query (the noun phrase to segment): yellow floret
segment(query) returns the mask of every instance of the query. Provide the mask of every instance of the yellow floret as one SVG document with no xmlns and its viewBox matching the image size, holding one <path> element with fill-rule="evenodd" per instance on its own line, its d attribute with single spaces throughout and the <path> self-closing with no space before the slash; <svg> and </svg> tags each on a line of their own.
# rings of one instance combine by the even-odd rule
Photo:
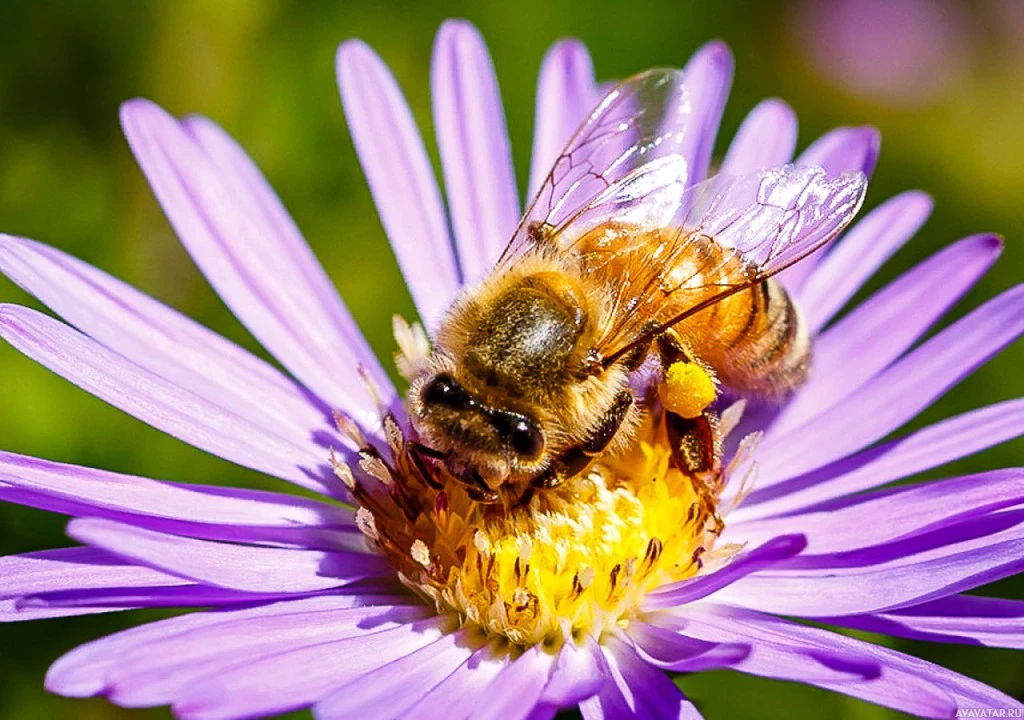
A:
<svg viewBox="0 0 1024 720">
<path fill-rule="evenodd" d="M 661 398 L 666 409 L 685 418 L 693 418 L 699 416 L 716 398 L 717 391 L 714 381 L 707 371 L 698 364 L 679 361 L 672 364 L 666 372 L 661 391 Z"/>
</svg>

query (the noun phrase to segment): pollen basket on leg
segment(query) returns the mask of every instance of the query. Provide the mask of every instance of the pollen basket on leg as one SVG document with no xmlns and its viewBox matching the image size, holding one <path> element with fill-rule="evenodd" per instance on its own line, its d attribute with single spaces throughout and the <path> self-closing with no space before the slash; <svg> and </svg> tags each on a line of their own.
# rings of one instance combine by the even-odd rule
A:
<svg viewBox="0 0 1024 720">
<path fill-rule="evenodd" d="M 361 523 L 368 540 L 392 560 L 404 583 L 443 613 L 456 615 L 462 623 L 524 648 L 538 643 L 556 645 L 585 633 L 594 636 L 628 623 L 648 590 L 696 574 L 713 545 L 718 527 L 714 499 L 698 491 L 701 486 L 674 466 L 664 426 L 648 419 L 628 450 L 600 459 L 583 474 L 554 489 L 538 491 L 514 507 L 474 502 L 440 464 L 425 456 L 404 436 L 393 448 L 388 459 L 366 446 L 356 472 L 341 471 L 361 509 Z"/>
</svg>

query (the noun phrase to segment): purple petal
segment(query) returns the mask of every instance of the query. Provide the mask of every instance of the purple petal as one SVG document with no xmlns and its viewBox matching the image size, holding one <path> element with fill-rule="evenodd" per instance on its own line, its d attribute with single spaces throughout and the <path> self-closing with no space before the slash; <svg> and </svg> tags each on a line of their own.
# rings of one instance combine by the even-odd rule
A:
<svg viewBox="0 0 1024 720">
<path fill-rule="evenodd" d="M 954 595 L 911 607 L 880 614 L 830 617 L 822 620 L 826 623 L 894 636 L 945 643 L 977 644 L 992 647 L 1024 649 L 1024 601 L 964 595 Z"/>
<path fill-rule="evenodd" d="M 184 689 L 173 705 L 174 713 L 184 720 L 227 720 L 240 717 L 263 716 L 310 706 L 353 677 L 382 666 L 436 641 L 452 628 L 451 620 L 441 617 L 434 617 L 380 632 L 318 643 L 296 648 L 284 647 L 281 652 L 253 660 L 242 657 L 237 664 Z"/>
<path fill-rule="evenodd" d="M 306 290 L 309 294 L 309 299 L 297 298 L 317 330 L 316 342 L 340 344 L 354 352 L 364 365 L 380 372 L 379 377 L 385 377 L 363 335 L 341 300 L 334 285 L 315 256 L 287 211 L 256 165 L 239 145 L 220 126 L 205 117 L 191 116 L 182 121 L 184 128 L 206 152 L 211 160 L 221 171 L 224 178 L 236 191 L 240 202 L 246 202 L 253 212 L 253 217 L 270 236 L 276 238 L 284 251 L 281 259 L 297 286 L 293 291 Z M 274 265 L 279 272 L 281 265 Z"/>
<path fill-rule="evenodd" d="M 803 166 L 819 166 L 824 168 L 831 174 L 859 171 L 870 177 L 877 161 L 880 148 L 881 139 L 879 131 L 874 127 L 864 126 L 862 127 L 842 127 L 829 132 L 813 141 L 796 160 L 796 164 Z"/>
<path fill-rule="evenodd" d="M 604 641 L 605 657 L 618 690 L 636 718 L 678 718 L 682 720 L 699 720 L 702 716 L 673 682 L 663 672 L 642 659 L 630 645 L 617 637 L 611 636 Z"/>
<path fill-rule="evenodd" d="M 474 650 L 467 638 L 469 631 L 464 629 L 444 636 L 433 643 L 356 678 L 333 691 L 313 708 L 314 716 L 322 720 L 338 718 L 359 718 L 363 720 L 388 720 L 400 716 L 420 698 L 436 686 L 465 662 Z"/>
<path fill-rule="evenodd" d="M 311 598 L 293 599 L 233 610 L 195 612 L 131 628 L 77 647 L 60 658 L 51 666 L 46 679 L 46 688 L 51 692 L 70 697 L 88 697 L 102 693 L 107 687 L 106 676 L 134 651 L 169 638 L 187 638 L 190 634 L 212 626 L 245 618 L 264 617 L 314 610 L 333 610 L 367 604 L 365 599 L 357 595 L 326 595 Z"/>
<path fill-rule="evenodd" d="M 957 708 L 978 707 L 1021 707 L 1020 703 L 990 687 L 941 667 L 908 655 L 824 630 L 741 609 L 712 606 L 694 607 L 681 613 L 686 619 L 678 618 L 676 627 L 687 634 L 714 641 L 753 641 L 753 653 L 735 669 L 757 675 L 794 680 L 814 685 L 923 717 L 936 718 L 952 718 Z M 802 677 L 806 663 L 799 658 L 816 656 L 838 669 L 830 673 L 810 669 L 806 677 Z M 866 677 L 855 672 L 838 672 L 845 664 L 851 669 L 877 667 L 878 674 Z"/>
<path fill-rule="evenodd" d="M 835 647 L 829 642 L 831 634 L 824 631 L 807 635 L 791 634 L 772 627 L 748 626 L 732 619 L 734 614 L 741 618 L 762 617 L 754 612 L 731 609 L 723 610 L 720 606 L 701 603 L 666 612 L 652 613 L 647 618 L 649 624 L 693 641 L 704 642 L 719 646 L 744 646 L 748 648 L 746 656 L 731 665 L 732 669 L 752 674 L 813 684 L 835 683 L 876 679 L 882 674 L 878 663 L 864 654 Z M 660 650 L 668 654 L 667 642 L 662 635 Z M 686 639 L 677 641 L 683 650 L 690 644 Z"/>
<path fill-rule="evenodd" d="M 289 649 L 354 637 L 362 637 L 397 628 L 431 614 L 426 605 L 396 607 L 378 606 L 301 610 L 233 619 L 153 641 L 134 649 L 105 674 L 105 694 L 116 704 L 127 707 L 145 707 L 173 703 L 194 685 L 238 664 L 277 654 Z"/>
<path fill-rule="evenodd" d="M 51 462 L 35 458 L 0 452 L 0 499 L 75 516 L 103 517 L 173 533 L 209 539 L 299 545 L 307 547 L 361 550 L 367 547 L 348 510 L 309 499 L 261 491 L 167 482 Z"/>
<path fill-rule="evenodd" d="M 439 717 L 443 717 L 447 720 L 465 720 L 478 705 L 485 690 L 508 664 L 508 652 L 498 652 L 490 644 L 473 653 L 466 661 L 444 680 L 418 700 L 415 705 L 408 709 L 403 716 L 404 720 L 434 720 Z"/>
<path fill-rule="evenodd" d="M 224 180 L 236 191 L 239 202 L 247 204 L 252 218 L 270 238 L 274 238 L 281 249 L 268 248 L 275 273 L 288 276 L 284 281 L 302 315 L 291 320 L 305 320 L 304 325 L 292 326 L 292 330 L 303 328 L 305 335 L 299 337 L 316 353 L 321 365 L 336 376 L 339 367 L 333 363 L 350 359 L 365 367 L 385 391 L 390 391 L 390 383 L 387 375 L 339 296 L 337 290 L 278 197 L 258 168 L 236 141 L 214 122 L 201 116 L 191 116 L 184 119 L 182 126 L 221 171 Z M 248 256 L 252 249 L 246 246 L 243 255 Z M 274 298 L 283 305 L 284 298 Z M 306 385 L 315 389 L 311 381 Z"/>
<path fill-rule="evenodd" d="M 750 655 L 750 645 L 742 643 L 714 643 L 696 639 L 653 625 L 635 619 L 630 622 L 628 633 L 641 657 L 657 667 L 680 672 L 700 672 L 731 667 Z"/>
<path fill-rule="evenodd" d="M 867 127 L 839 128 L 822 136 L 812 143 L 795 161 L 798 166 L 823 167 L 830 174 L 861 171 L 870 178 L 878 157 L 880 145 L 880 134 L 875 128 Z M 813 273 L 825 254 L 824 250 L 820 251 L 782 272 L 779 277 L 790 291 L 799 291 Z"/>
<path fill-rule="evenodd" d="M 722 172 L 732 175 L 743 175 L 767 168 L 786 164 L 791 161 L 796 144 L 797 134 L 797 117 L 791 107 L 783 101 L 775 98 L 763 101 L 748 114 L 731 142 L 721 167 Z"/>
<path fill-rule="evenodd" d="M 692 578 L 660 587 L 646 596 L 643 606 L 645 610 L 659 609 L 683 605 L 703 598 L 747 575 L 762 570 L 799 553 L 806 547 L 807 541 L 804 536 L 791 534 L 766 539 L 760 546 L 735 556 L 723 567 Z M 791 527 L 800 528 L 799 524 Z"/>
<path fill-rule="evenodd" d="M 806 313 L 810 326 L 815 330 L 822 328 L 881 266 L 918 231 L 930 215 L 934 203 L 929 196 L 919 191 L 909 191 L 891 198 L 876 208 L 857 223 L 820 262 L 798 291 L 797 298 Z"/>
<path fill-rule="evenodd" d="M 999 237 L 992 235 L 980 235 L 967 238 L 944 249 L 906 273 L 866 301 L 822 335 L 815 343 L 812 375 L 771 426 L 769 433 L 781 433 L 805 423 L 856 391 L 903 353 L 967 291 L 994 263 L 1003 247 Z"/>
<path fill-rule="evenodd" d="M 247 328 L 296 378 L 330 404 L 362 418 L 373 414 L 375 405 L 356 377 L 357 366 L 366 365 L 390 395 L 393 391 L 364 341 L 360 339 L 339 301 L 322 305 L 323 280 L 310 280 L 312 260 L 308 252 L 294 253 L 295 240 L 282 240 L 279 226 L 269 223 L 242 179 L 224 175 L 224 141 L 206 125 L 195 121 L 187 128 L 149 101 L 135 100 L 122 106 L 121 120 L 125 135 L 154 192 L 186 249 L 220 296 Z M 338 329 L 349 325 L 348 337 Z M 203 138 L 202 144 L 188 130 Z M 214 157 L 203 145 L 213 148 Z"/>
<path fill-rule="evenodd" d="M 121 587 L 67 590 L 40 593 L 22 598 L 15 603 L 19 615 L 14 619 L 33 619 L 37 617 L 52 617 L 100 613 L 143 608 L 203 608 L 250 605 L 254 603 L 268 603 L 287 598 L 303 597 L 309 594 L 269 593 L 252 593 L 191 583 L 184 585 L 149 587 Z M 31 617 L 21 618 L 22 613 L 29 613 Z"/>
<path fill-rule="evenodd" d="M 53 609 L 39 603 L 24 604 L 25 598 L 48 592 L 131 587 L 138 588 L 169 587 L 186 585 L 189 581 L 146 567 L 126 564 L 110 554 L 94 548 L 73 547 L 12 556 L 0 557 L 0 575 L 3 579 L 0 588 L 0 623 L 65 615 L 81 614 L 98 610 L 69 610 Z"/>
<path fill-rule="evenodd" d="M 28 240 L 0 234 L 0 270 L 21 287 L 32 294 L 81 331 L 121 355 L 169 381 L 193 391 L 225 409 L 241 414 L 267 429 L 292 434 L 297 441 L 309 442 L 313 430 L 324 426 L 324 411 L 311 402 L 305 392 L 272 366 L 206 328 L 109 275 L 56 249 Z"/>
<path fill-rule="evenodd" d="M 923 344 L 878 376 L 865 388 L 821 415 L 812 423 L 795 431 L 766 439 L 759 451 L 759 486 L 765 487 L 814 469 L 847 455 L 883 437 L 914 417 L 950 388 L 983 364 L 1024 331 L 1024 286 L 1018 286 L 991 300 Z"/>
<path fill-rule="evenodd" d="M 341 44 L 337 56 L 337 75 L 343 106 L 357 152 L 382 222 L 421 317 L 431 328 L 445 311 L 458 291 L 460 281 L 439 190 L 416 125 L 393 76 L 370 48 L 362 42 L 353 40 Z"/>
<path fill-rule="evenodd" d="M 599 94 L 595 84 L 592 61 L 584 44 L 575 40 L 562 40 L 550 48 L 541 65 L 536 98 L 535 126 L 529 185 L 529 197 L 533 198 L 573 134 L 598 102 Z"/>
<path fill-rule="evenodd" d="M 700 48 L 690 59 L 683 71 L 692 113 L 687 120 L 687 127 L 679 148 L 687 164 L 688 172 L 687 183 L 692 185 L 707 178 L 719 126 L 731 86 L 734 64 L 731 52 L 725 44 L 719 41 L 712 41 Z"/>
<path fill-rule="evenodd" d="M 1013 469 L 992 471 L 975 475 L 928 482 L 857 497 L 836 507 L 825 507 L 812 512 L 788 515 L 784 517 L 744 523 L 730 523 L 722 537 L 722 542 L 763 542 L 785 531 L 799 530 L 807 540 L 807 554 L 835 553 L 887 543 L 1017 505 L 1024 505 L 1024 470 Z M 866 523 L 864 518 L 885 518 L 884 522 Z"/>
<path fill-rule="evenodd" d="M 0 305 L 0 336 L 26 355 L 85 390 L 116 407 L 185 442 L 243 466 L 285 479 L 307 488 L 326 493 L 336 492 L 337 485 L 321 467 L 324 459 L 307 444 L 300 445 L 252 423 L 247 418 L 219 408 L 208 400 L 148 371 L 54 319 L 33 310 L 13 305 Z"/>
<path fill-rule="evenodd" d="M 227 588 L 252 592 L 302 593 L 339 587 L 360 579 L 389 573 L 390 567 L 384 557 L 363 554 L 236 545 L 181 537 L 152 531 L 102 519 L 81 518 L 70 521 L 67 534 L 83 543 L 104 549 L 115 555 L 197 581 Z"/>
<path fill-rule="evenodd" d="M 470 716 L 471 720 L 525 720 L 539 701 L 554 663 L 554 657 L 541 645 L 534 645 L 528 649 L 518 658 L 501 671 L 481 696 L 488 698 L 487 702 L 479 703 L 476 709 Z"/>
<path fill-rule="evenodd" d="M 569 708 L 594 695 L 603 687 L 608 678 L 605 665 L 600 659 L 601 650 L 596 641 L 587 634 L 579 645 L 571 641 L 565 642 L 560 650 L 539 702 L 555 709 Z"/>
<path fill-rule="evenodd" d="M 892 441 L 874 447 L 802 476 L 776 484 L 764 491 L 756 490 L 746 499 L 741 507 L 730 514 L 730 521 L 735 523 L 794 511 L 875 487 L 936 467 L 1024 434 L 1024 399 L 1009 401 L 959 415 Z"/>
<path fill-rule="evenodd" d="M 450 19 L 441 26 L 435 43 L 431 71 L 433 113 L 445 180 L 446 193 L 462 276 L 466 283 L 476 282 L 491 268 L 508 242 L 519 220 L 520 208 L 504 113 L 492 62 L 479 31 L 468 22 Z"/>
<path fill-rule="evenodd" d="M 802 617 L 822 617 L 883 611 L 918 604 L 968 590 L 1024 570 L 1024 510 L 1016 509 L 964 521 L 959 524 L 874 547 L 835 554 L 803 555 L 787 564 L 794 569 L 773 569 L 742 578 L 713 596 L 715 600 L 772 613 Z"/>
</svg>

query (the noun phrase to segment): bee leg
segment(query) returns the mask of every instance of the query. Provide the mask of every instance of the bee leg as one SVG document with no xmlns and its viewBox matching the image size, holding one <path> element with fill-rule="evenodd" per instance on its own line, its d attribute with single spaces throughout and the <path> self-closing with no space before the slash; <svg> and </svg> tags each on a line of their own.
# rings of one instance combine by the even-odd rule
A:
<svg viewBox="0 0 1024 720">
<path fill-rule="evenodd" d="M 725 526 L 715 507 L 716 500 L 721 489 L 721 441 L 717 414 L 707 410 L 695 418 L 685 418 L 667 410 L 664 414 L 673 463 L 690 477 L 696 494 L 715 520 L 717 533 Z"/>
<path fill-rule="evenodd" d="M 590 438 L 582 444 L 568 449 L 553 461 L 546 470 L 532 481 L 533 486 L 544 489 L 556 487 L 568 479 L 580 473 L 599 455 L 606 449 L 614 438 L 634 402 L 633 394 L 627 390 L 620 393 L 612 407 L 606 414 Z"/>
<path fill-rule="evenodd" d="M 471 499 L 482 504 L 496 504 L 500 499 L 499 494 L 486 485 L 483 479 L 477 472 L 473 471 L 468 474 L 458 477 L 458 479 Z"/>
</svg>

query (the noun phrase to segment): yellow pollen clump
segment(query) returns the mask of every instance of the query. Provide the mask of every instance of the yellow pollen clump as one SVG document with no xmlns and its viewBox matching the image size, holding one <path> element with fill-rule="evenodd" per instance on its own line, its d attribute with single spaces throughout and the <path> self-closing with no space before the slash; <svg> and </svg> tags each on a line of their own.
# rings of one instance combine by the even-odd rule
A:
<svg viewBox="0 0 1024 720">
<path fill-rule="evenodd" d="M 664 381 L 661 387 L 661 399 L 667 409 L 685 418 L 696 418 L 718 397 L 715 382 L 706 370 L 696 363 L 684 362 L 674 362 L 666 371 Z"/>
<path fill-rule="evenodd" d="M 604 632 L 627 624 L 638 610 L 646 591 L 693 575 L 699 570 L 719 531 L 714 498 L 672 464 L 665 428 L 648 419 L 630 449 L 613 457 L 601 458 L 582 475 L 554 489 L 534 492 L 511 507 L 474 503 L 441 464 L 422 459 L 401 437 L 392 437 L 391 463 L 366 446 L 360 466 L 364 473 L 351 492 L 374 522 L 363 521 L 368 539 L 391 559 L 404 583 L 438 608 L 439 612 L 456 616 L 461 623 L 524 648 L 541 642 L 553 646 L 586 633 L 598 638 Z M 339 463 L 340 475 L 347 481 L 352 473 Z"/>
</svg>

